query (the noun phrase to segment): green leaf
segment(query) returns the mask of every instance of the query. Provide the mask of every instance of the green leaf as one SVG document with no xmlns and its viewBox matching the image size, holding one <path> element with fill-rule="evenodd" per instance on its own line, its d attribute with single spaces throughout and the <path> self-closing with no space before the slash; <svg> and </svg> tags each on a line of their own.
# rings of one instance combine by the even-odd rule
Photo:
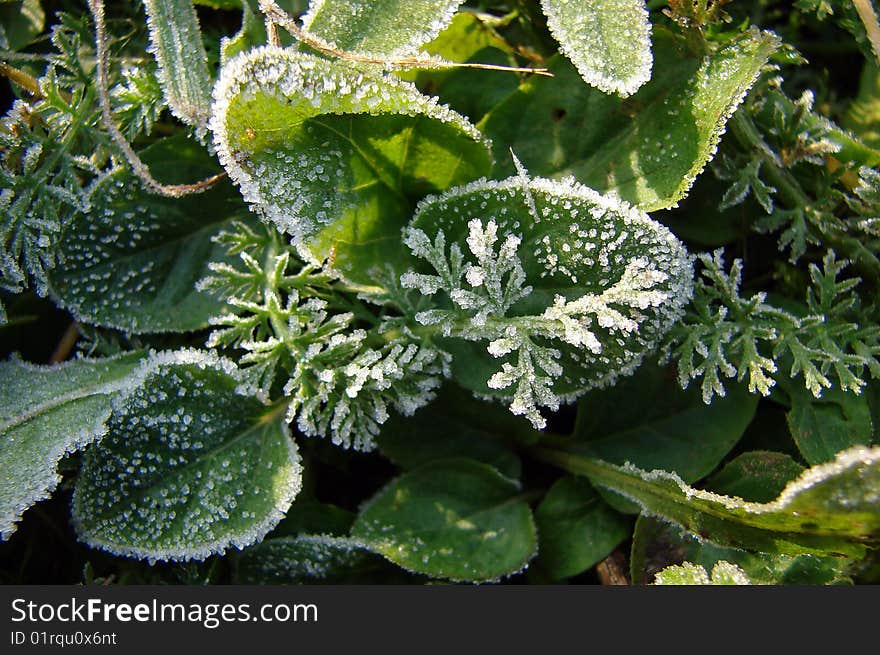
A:
<svg viewBox="0 0 880 655">
<path fill-rule="evenodd" d="M 421 94 L 412 84 L 346 64 L 266 46 L 241 55 L 224 67 L 216 88 L 212 127 L 220 159 L 248 203 L 252 204 L 262 216 L 292 236 L 306 259 L 319 263 L 333 254 L 336 268 L 357 282 L 371 282 L 379 262 L 396 263 L 407 255 L 400 245 L 400 230 L 411 215 L 415 198 L 486 174 L 492 164 L 488 146 L 478 131 L 462 117 Z"/>
<path fill-rule="evenodd" d="M 817 399 L 801 385 L 787 385 L 791 400 L 791 408 L 786 417 L 791 435 L 804 458 L 809 464 L 817 464 L 832 460 L 837 453 L 853 446 L 872 444 L 873 424 L 867 393 L 858 395 L 834 387 L 824 390 L 821 397 Z"/>
<path fill-rule="evenodd" d="M 12 2 L 7 1 L 0 5 L 0 50 L 17 51 L 27 46 L 43 31 L 45 24 L 45 13 L 39 0 L 17 0 Z"/>
<path fill-rule="evenodd" d="M 130 389 L 143 353 L 136 352 L 105 359 L 82 359 L 55 366 L 37 366 L 14 360 L 0 363 L 0 536 L 6 541 L 15 530 L 17 522 L 28 507 L 50 495 L 61 479 L 55 468 L 63 456 L 80 449 L 106 433 L 105 423 L 118 396 Z"/>
<path fill-rule="evenodd" d="M 154 55 L 158 64 L 158 76 L 167 103 L 173 115 L 185 123 L 196 128 L 197 134 L 201 135 L 205 133 L 210 114 L 212 77 L 208 69 L 208 59 L 204 46 L 198 20 L 192 0 L 144 0 L 150 39 L 150 50 Z"/>
<path fill-rule="evenodd" d="M 245 550 L 235 563 L 235 584 L 366 584 L 387 583 L 390 565 L 382 558 L 372 553 L 357 541 L 349 538 L 320 535 L 300 535 L 302 536 L 268 539 Z"/>
<path fill-rule="evenodd" d="M 631 521 L 613 510 L 596 492 L 586 479 L 573 476 L 565 476 L 557 481 L 548 492 L 534 514 L 538 529 L 540 548 L 536 564 L 554 580 L 570 577 L 586 571 L 604 558 L 621 542 L 629 536 L 631 529 Z"/>
<path fill-rule="evenodd" d="M 842 122 L 842 126 L 851 131 L 868 146 L 874 148 L 880 147 L 880 66 L 872 60 L 865 60 L 860 80 L 858 94 L 847 110 Z"/>
<path fill-rule="evenodd" d="M 698 389 L 683 391 L 676 386 L 674 371 L 645 363 L 634 376 L 607 389 L 593 391 L 580 400 L 574 436 L 578 443 L 570 443 L 578 452 L 620 465 L 628 462 L 645 469 L 662 469 L 676 473 L 687 482 L 694 482 L 711 473 L 739 440 L 754 417 L 758 402 L 757 398 L 740 385 L 733 386 L 726 397 L 717 399 L 710 405 L 703 403 Z M 639 403 L 639 411 L 620 411 L 635 401 Z"/>
<path fill-rule="evenodd" d="M 435 38 L 451 21 L 455 13 L 464 0 L 312 0 L 307 13 L 303 18 L 303 28 L 333 44 L 339 49 L 354 52 L 390 56 L 403 56 L 415 54 L 421 46 Z"/>
<path fill-rule="evenodd" d="M 771 503 L 755 503 L 690 487 L 675 474 L 660 470 L 648 472 L 629 465 L 619 467 L 606 462 L 543 449 L 536 453 L 572 472 L 588 476 L 593 484 L 611 489 L 638 503 L 645 515 L 657 516 L 677 524 L 703 539 L 719 545 L 769 553 L 794 555 L 807 554 L 860 557 L 880 542 L 880 514 L 876 510 L 880 489 L 880 448 L 857 447 L 839 453 L 833 462 L 812 467 L 786 486 L 782 493 Z"/>
<path fill-rule="evenodd" d="M 208 274 L 208 263 L 229 260 L 224 247 L 212 242 L 212 238 L 234 221 L 244 219 L 248 213 L 231 184 L 224 182 L 201 194 L 174 199 L 154 195 L 145 190 L 127 168 L 120 168 L 95 182 L 89 192 L 90 211 L 75 214 L 66 229 L 58 249 L 59 262 L 50 275 L 51 295 L 80 321 L 137 333 L 152 332 L 182 332 L 206 327 L 209 318 L 224 313 L 228 307 L 217 295 L 197 290 L 196 283 Z M 192 181 L 217 172 L 216 164 L 200 145 L 182 138 L 161 140 L 143 152 L 143 160 L 164 179 Z"/>
<path fill-rule="evenodd" d="M 480 394 L 506 395 L 525 408 L 529 401 L 517 402 L 523 385 L 500 386 L 495 382 L 498 369 L 510 382 L 543 379 L 551 388 L 532 392 L 535 398 L 549 392 L 558 399 L 572 400 L 588 389 L 609 385 L 634 371 L 662 334 L 678 319 L 691 292 L 692 267 L 684 248 L 667 229 L 630 205 L 611 196 L 603 196 L 577 183 L 528 177 L 524 172 L 503 181 L 479 181 L 421 201 L 405 238 L 408 246 L 433 265 L 457 270 L 457 276 L 408 273 L 401 281 L 426 295 L 445 294 L 434 299 L 436 309 L 415 316 L 418 321 L 438 324 L 441 335 L 450 336 L 441 345 L 453 355 L 453 375 L 458 383 Z M 514 381 L 512 362 L 521 367 L 524 351 L 544 369 L 530 376 L 525 370 Z M 449 247 L 450 262 L 463 253 L 470 253 L 455 265 L 431 260 L 441 255 L 436 247 L 438 234 Z M 493 283 L 508 300 L 503 308 L 490 296 Z M 474 285 L 473 271 L 495 282 Z M 499 246 L 483 247 L 493 233 Z"/>
<path fill-rule="evenodd" d="M 528 504 L 519 495 L 518 485 L 487 465 L 463 458 L 433 462 L 395 479 L 364 506 L 353 527 L 352 536 L 363 541 L 369 548 L 405 569 L 434 577 L 462 581 L 490 581 L 519 572 L 535 554 L 537 545 L 534 524 Z"/>
<path fill-rule="evenodd" d="M 73 520 L 80 540 L 115 554 L 155 560 L 201 559 L 232 546 L 242 548 L 257 541 L 278 523 L 300 489 L 301 469 L 296 446 L 283 419 L 284 403 L 268 409 L 253 397 L 242 395 L 232 364 L 204 352 L 183 350 L 155 355 L 143 384 L 113 411 L 108 422 L 108 435 L 86 452 L 73 500 Z"/>
<path fill-rule="evenodd" d="M 584 2 L 580 0 L 540 0 L 548 21 L 548 27 L 560 45 L 560 49 L 574 64 L 584 81 L 606 93 L 616 93 L 623 97 L 629 96 L 650 79 L 652 62 L 650 37 L 651 27 L 645 0 L 611 0 Z"/>
<path fill-rule="evenodd" d="M 508 478 L 517 479 L 521 473 L 521 462 L 505 442 L 509 437 L 509 424 L 514 423 L 517 429 L 523 425 L 500 406 L 479 401 L 459 388 L 447 385 L 430 404 L 411 417 L 394 416 L 384 425 L 377 441 L 380 451 L 398 466 L 405 469 L 413 469 L 435 460 L 458 456 L 467 457 L 492 466 Z M 483 422 L 473 420 L 478 413 L 483 413 Z"/>
<path fill-rule="evenodd" d="M 754 31 L 729 41 L 701 60 L 690 54 L 683 40 L 659 28 L 654 33 L 655 62 L 653 79 L 627 101 L 611 97 L 581 85 L 576 72 L 560 57 L 549 62 L 555 78 L 533 77 L 482 121 L 481 126 L 494 141 L 498 160 L 505 163 L 498 150 L 511 147 L 534 174 L 557 177 L 571 174 L 586 185 L 599 190 L 611 190 L 648 212 L 677 205 L 713 155 L 726 123 L 744 97 L 779 41 L 773 34 Z M 508 174 L 512 167 L 504 165 L 497 173 Z"/>
<path fill-rule="evenodd" d="M 767 503 L 771 502 L 783 492 L 786 485 L 803 473 L 804 468 L 788 455 L 769 451 L 753 451 L 744 453 L 733 459 L 707 481 L 707 486 L 710 490 L 729 496 L 733 496 L 756 502 Z"/>
<path fill-rule="evenodd" d="M 710 575 L 704 567 L 688 562 L 678 565 L 671 566 L 657 573 L 654 584 L 659 585 L 747 585 L 751 583 L 744 571 L 734 564 L 723 560 L 717 562 L 713 568 Z"/>
<path fill-rule="evenodd" d="M 299 497 L 282 520 L 273 530 L 271 534 L 271 538 L 284 537 L 293 537 L 310 534 L 315 535 L 320 535 L 342 536 L 348 533 L 355 518 L 355 514 L 334 505 L 305 499 Z"/>
<path fill-rule="evenodd" d="M 720 561 L 726 561 L 736 565 L 745 572 L 753 584 L 786 584 L 815 585 L 834 584 L 847 581 L 847 572 L 854 560 L 837 557 L 821 557 L 813 555 L 786 555 L 744 551 L 739 549 L 719 547 L 682 531 L 679 527 L 651 517 L 641 516 L 636 523 L 631 554 L 631 576 L 633 584 L 651 584 L 657 572 L 671 565 L 688 561 L 710 570 Z"/>
</svg>

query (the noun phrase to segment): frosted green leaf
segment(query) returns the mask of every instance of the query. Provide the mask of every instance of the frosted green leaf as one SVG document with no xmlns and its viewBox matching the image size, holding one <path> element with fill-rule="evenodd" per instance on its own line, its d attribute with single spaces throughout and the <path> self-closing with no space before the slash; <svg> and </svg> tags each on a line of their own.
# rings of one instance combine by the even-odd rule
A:
<svg viewBox="0 0 880 655">
<path fill-rule="evenodd" d="M 292 236 L 305 259 L 318 263 L 334 253 L 335 267 L 357 281 L 367 281 L 376 262 L 396 262 L 403 256 L 400 246 L 400 229 L 411 215 L 415 198 L 486 174 L 492 162 L 488 146 L 476 128 L 459 115 L 418 92 L 414 85 L 374 72 L 356 69 L 344 63 L 271 47 L 261 47 L 239 56 L 226 65 L 214 90 L 213 128 L 219 158 L 245 198 L 264 218 Z"/>
<path fill-rule="evenodd" d="M 88 210 L 74 214 L 58 246 L 59 262 L 50 274 L 50 294 L 66 309 L 83 322 L 135 332 L 181 332 L 205 327 L 210 317 L 223 313 L 228 307 L 217 294 L 196 290 L 196 283 L 208 273 L 208 263 L 230 261 L 223 246 L 213 243 L 212 238 L 233 222 L 246 216 L 248 212 L 230 183 L 224 182 L 199 195 L 173 199 L 154 195 L 147 191 L 127 168 L 120 168 L 96 180 L 87 194 Z M 162 140 L 144 152 L 143 159 L 163 177 L 169 169 L 175 172 L 175 182 L 196 180 L 216 173 L 216 162 L 196 143 L 180 138 Z"/>
<path fill-rule="evenodd" d="M 207 65 L 208 59 L 204 46 L 198 20 L 192 0 L 144 0 L 150 39 L 149 51 L 153 53 L 158 63 L 158 76 L 167 103 L 173 115 L 185 123 L 196 128 L 197 134 L 201 135 L 205 133 L 210 114 L 211 91 L 212 79 Z"/>
<path fill-rule="evenodd" d="M 645 471 L 631 465 L 617 466 L 598 460 L 545 452 L 546 458 L 563 466 L 568 470 L 588 476 L 593 484 L 616 491 L 639 505 L 643 513 L 677 524 L 704 540 L 718 545 L 774 554 L 796 555 L 807 554 L 860 557 L 880 542 L 880 514 L 876 511 L 880 496 L 880 448 L 856 447 L 839 453 L 833 461 L 810 468 L 788 484 L 774 501 L 766 503 L 752 502 L 691 487 L 674 474 L 663 470 Z"/>
<path fill-rule="evenodd" d="M 511 147 L 534 174 L 557 177 L 572 174 L 581 182 L 600 191 L 613 191 L 648 212 L 673 206 L 683 198 L 714 153 L 727 122 L 757 78 L 759 72 L 777 46 L 778 38 L 773 33 L 753 31 L 731 40 L 702 58 L 694 57 L 683 40 L 661 29 L 654 30 L 654 73 L 651 81 L 626 101 L 611 97 L 580 84 L 576 72 L 560 57 L 549 62 L 555 78 L 533 77 L 523 83 L 518 91 L 503 102 L 480 123 L 497 146 L 496 154 L 506 174 L 514 170 L 502 156 L 501 148 Z"/>
<path fill-rule="evenodd" d="M 303 18 L 303 28 L 339 49 L 356 53 L 398 57 L 417 54 L 419 48 L 435 38 L 452 20 L 455 13 L 464 0 L 312 0 L 307 13 Z"/>
<path fill-rule="evenodd" d="M 561 51 L 569 58 L 587 83 L 607 93 L 615 93 L 625 97 L 630 95 L 650 79 L 652 62 L 650 34 L 651 30 L 645 0 L 541 0 L 550 31 L 559 43 Z"/>
<path fill-rule="evenodd" d="M 61 479 L 55 468 L 62 456 L 85 446 L 107 432 L 105 424 L 116 398 L 134 384 L 134 373 L 143 357 L 143 353 L 130 353 L 107 359 L 82 359 L 55 366 L 37 366 L 14 360 L 0 363 L 0 535 L 5 541 L 15 531 L 17 522 L 25 510 L 38 501 L 47 498 Z"/>
<path fill-rule="evenodd" d="M 394 480 L 364 506 L 352 529 L 352 536 L 364 542 L 367 547 L 407 570 L 439 578 L 470 582 L 490 581 L 519 572 L 535 554 L 537 546 L 534 523 L 528 504 L 518 497 L 518 485 L 487 465 L 463 458 L 456 458 L 432 462 Z"/>
<path fill-rule="evenodd" d="M 431 264 L 403 275 L 402 284 L 434 297 L 435 308 L 415 315 L 419 323 L 434 325 L 445 339 L 442 347 L 453 354 L 453 374 L 459 382 L 477 393 L 506 396 L 513 414 L 524 415 L 540 430 L 544 424 L 536 406 L 554 408 L 592 388 L 606 386 L 633 372 L 664 332 L 680 317 L 691 292 L 691 264 L 683 245 L 664 227 L 620 199 L 602 195 L 571 180 L 531 179 L 523 172 L 502 182 L 479 181 L 424 200 L 419 206 L 404 240 L 414 255 Z"/>
<path fill-rule="evenodd" d="M 726 561 L 719 561 L 714 566 L 710 575 L 703 566 L 689 562 L 685 562 L 680 565 L 673 565 L 657 573 L 654 584 L 659 585 L 747 585 L 752 584 L 745 572 L 736 565 Z"/>
<path fill-rule="evenodd" d="M 156 354 L 143 384 L 112 412 L 108 422 L 108 435 L 86 452 L 73 500 L 73 520 L 80 540 L 115 554 L 148 559 L 152 561 L 201 559 L 232 546 L 242 548 L 261 539 L 281 519 L 301 487 L 301 468 L 296 446 L 283 419 L 284 404 L 268 409 L 253 397 L 242 395 L 233 364 L 208 353 L 186 350 Z"/>
<path fill-rule="evenodd" d="M 308 534 L 294 537 L 285 537 L 268 539 L 244 551 L 236 563 L 236 584 L 349 584 L 370 582 L 370 573 L 387 573 L 387 569 L 393 568 L 384 559 L 370 552 L 358 541 L 350 538 Z"/>
</svg>

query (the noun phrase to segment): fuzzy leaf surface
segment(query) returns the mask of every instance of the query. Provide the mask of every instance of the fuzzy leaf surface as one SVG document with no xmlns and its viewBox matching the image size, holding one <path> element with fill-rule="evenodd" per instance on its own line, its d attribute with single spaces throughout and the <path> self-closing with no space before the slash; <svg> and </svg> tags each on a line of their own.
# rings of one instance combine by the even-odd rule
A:
<svg viewBox="0 0 880 655">
<path fill-rule="evenodd" d="M 137 333 L 156 332 L 182 332 L 206 327 L 209 318 L 223 313 L 228 306 L 217 295 L 195 289 L 196 283 L 208 274 L 208 263 L 228 260 L 223 247 L 212 242 L 212 238 L 233 222 L 247 217 L 247 211 L 231 184 L 225 181 L 201 194 L 180 199 L 170 199 L 148 193 L 127 169 L 118 169 L 94 183 L 89 192 L 89 211 L 75 213 L 59 245 L 59 263 L 50 275 L 51 293 L 61 305 L 83 322 Z M 186 139 L 172 138 L 157 143 L 145 151 L 143 158 L 161 177 L 178 182 L 198 179 L 217 173 L 216 164 L 200 146 Z"/>
<path fill-rule="evenodd" d="M 573 175 L 581 182 L 600 191 L 615 190 L 622 198 L 649 212 L 677 205 L 713 155 L 728 120 L 754 82 L 760 70 L 778 44 L 775 35 L 754 31 L 730 41 L 702 59 L 691 54 L 682 40 L 661 29 L 654 31 L 655 72 L 652 78 L 637 94 L 624 101 L 579 84 L 577 72 L 561 57 L 549 62 L 555 78 L 531 78 L 480 123 L 499 149 L 511 147 L 534 174 L 549 176 Z M 507 164 L 500 152 L 495 152 L 500 163 Z M 508 173 L 512 167 L 504 166 L 499 172 Z"/>
<path fill-rule="evenodd" d="M 155 561 L 201 559 L 232 546 L 242 548 L 262 538 L 282 518 L 301 486 L 301 468 L 296 446 L 283 419 L 283 411 L 269 411 L 258 400 L 239 391 L 234 369 L 229 362 L 199 351 L 178 350 L 153 356 L 153 367 L 141 386 L 110 415 L 107 436 L 87 451 L 73 498 L 73 521 L 80 538 L 87 544 L 117 554 Z"/>
<path fill-rule="evenodd" d="M 156 58 L 158 65 L 158 76 L 167 103 L 174 115 L 187 124 L 195 127 L 198 133 L 204 133 L 210 114 L 210 94 L 212 81 L 208 66 L 208 59 L 203 42 L 198 20 L 192 0 L 144 0 L 150 37 L 150 50 Z"/>
<path fill-rule="evenodd" d="M 537 546 L 534 522 L 528 504 L 518 497 L 519 486 L 487 465 L 463 457 L 429 463 L 394 480 L 364 506 L 352 529 L 352 536 L 363 541 L 369 548 L 405 569 L 438 578 L 473 582 L 495 580 L 520 571 L 535 554 Z"/>
<path fill-rule="evenodd" d="M 486 174 L 492 165 L 487 143 L 478 131 L 461 116 L 420 93 L 412 84 L 340 62 L 266 46 L 241 55 L 226 65 L 215 88 L 212 126 L 220 159 L 246 200 L 267 220 L 292 236 L 305 259 L 319 263 L 332 254 L 337 268 L 356 282 L 370 281 L 376 262 L 399 262 L 404 255 L 398 237 L 418 197 Z"/>
<path fill-rule="evenodd" d="M 304 29 L 326 40 L 342 50 L 388 56 L 400 56 L 413 55 L 424 45 L 436 37 L 452 20 L 455 13 L 464 0 L 312 0 L 307 13 L 303 18 Z"/>
<path fill-rule="evenodd" d="M 560 49 L 574 64 L 584 81 L 606 93 L 616 93 L 623 97 L 631 95 L 650 78 L 652 61 L 650 35 L 651 29 L 645 0 L 591 0 L 587 2 L 580 0 L 541 0 L 541 4 L 548 21 L 548 27 L 560 45 Z"/>
<path fill-rule="evenodd" d="M 105 359 L 77 360 L 56 366 L 37 366 L 14 360 L 0 363 L 0 484 L 0 535 L 5 540 L 11 536 L 23 512 L 37 501 L 47 498 L 61 480 L 55 468 L 63 456 L 82 448 L 106 433 L 105 424 L 116 398 L 133 384 L 131 379 L 144 355 L 138 352 Z"/>
</svg>

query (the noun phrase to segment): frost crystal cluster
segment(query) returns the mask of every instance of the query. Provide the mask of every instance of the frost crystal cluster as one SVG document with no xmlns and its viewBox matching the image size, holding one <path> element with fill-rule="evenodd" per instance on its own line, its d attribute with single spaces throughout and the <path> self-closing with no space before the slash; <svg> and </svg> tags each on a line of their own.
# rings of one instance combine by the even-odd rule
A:
<svg viewBox="0 0 880 655">
<path fill-rule="evenodd" d="M 435 326 L 444 337 L 487 342 L 487 353 L 501 362 L 501 370 L 492 374 L 478 392 L 509 395 L 511 412 L 527 417 L 536 428 L 546 426 L 538 407 L 558 408 L 561 402 L 631 372 L 677 318 L 690 297 L 691 262 L 683 248 L 667 230 L 630 206 L 574 183 L 529 178 L 521 168 L 520 174 L 502 182 L 478 182 L 423 201 L 404 239 L 413 254 L 429 263 L 432 272 L 409 271 L 401 277 L 401 284 L 427 295 L 443 293 L 450 307 L 423 311 L 414 316 L 421 325 Z M 425 230 L 435 230 L 433 241 Z"/>
</svg>

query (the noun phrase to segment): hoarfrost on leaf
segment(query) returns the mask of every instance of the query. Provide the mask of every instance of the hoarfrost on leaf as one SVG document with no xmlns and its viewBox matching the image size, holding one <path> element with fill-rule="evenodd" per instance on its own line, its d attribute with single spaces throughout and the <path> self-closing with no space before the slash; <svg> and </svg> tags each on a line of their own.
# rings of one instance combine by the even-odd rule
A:
<svg viewBox="0 0 880 655">
<path fill-rule="evenodd" d="M 152 561 L 202 559 L 232 546 L 240 549 L 259 540 L 281 519 L 301 487 L 301 467 L 297 449 L 284 420 L 284 404 L 267 407 L 251 396 L 242 395 L 238 371 L 231 362 L 202 351 L 181 350 L 151 356 L 143 383 L 114 409 L 107 423 L 107 436 L 87 450 L 73 500 L 73 521 L 79 537 L 86 543 L 115 554 L 148 559 Z"/>
<path fill-rule="evenodd" d="M 455 13 L 464 0 L 312 0 L 307 13 L 303 17 L 303 29 L 323 39 L 335 48 L 364 55 L 399 57 L 417 54 L 420 48 L 436 37 L 452 20 Z"/>
<path fill-rule="evenodd" d="M 688 254 L 671 233 L 640 211 L 612 197 L 599 194 L 570 180 L 561 182 L 529 177 L 523 172 L 502 182 L 480 181 L 422 201 L 403 242 L 429 266 L 403 274 L 400 285 L 435 297 L 435 307 L 416 314 L 418 323 L 436 326 L 442 336 L 487 343 L 486 353 L 497 362 L 484 365 L 497 368 L 472 389 L 478 393 L 507 396 L 513 413 L 526 416 L 537 429 L 546 426 L 538 407 L 558 408 L 560 403 L 632 372 L 665 332 L 680 317 L 691 294 L 691 266 Z M 446 341 L 443 345 L 455 355 L 455 348 Z"/>
<path fill-rule="evenodd" d="M 710 575 L 703 566 L 686 561 L 679 565 L 670 566 L 657 573 L 654 583 L 656 585 L 750 585 L 751 583 L 747 574 L 735 564 L 722 560 L 715 563 Z"/>
<path fill-rule="evenodd" d="M 547 17 L 548 27 L 560 45 L 560 49 L 574 64 L 584 81 L 607 93 L 615 93 L 625 97 L 630 95 L 650 79 L 652 62 L 651 47 L 651 26 L 645 0 L 541 0 L 541 5 Z"/>
<path fill-rule="evenodd" d="M 0 363 L 0 537 L 7 540 L 16 529 L 16 523 L 27 508 L 50 495 L 61 479 L 55 468 L 63 456 L 87 445 L 105 434 L 107 419 L 115 402 L 134 388 L 139 378 L 137 372 L 144 354 L 136 352 L 105 359 L 81 359 L 55 366 L 38 366 L 15 360 Z"/>
</svg>

